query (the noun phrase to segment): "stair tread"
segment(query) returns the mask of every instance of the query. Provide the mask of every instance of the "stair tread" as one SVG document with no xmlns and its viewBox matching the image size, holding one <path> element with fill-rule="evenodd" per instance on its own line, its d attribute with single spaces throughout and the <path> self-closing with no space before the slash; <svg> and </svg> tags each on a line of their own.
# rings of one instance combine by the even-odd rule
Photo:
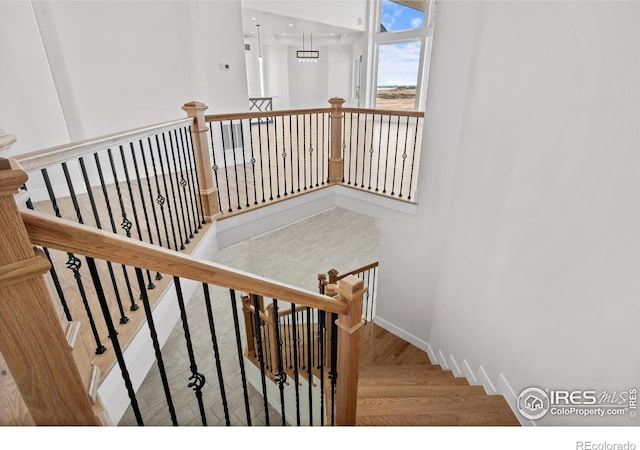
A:
<svg viewBox="0 0 640 450">
<path fill-rule="evenodd" d="M 477 412 L 445 413 L 421 414 L 387 415 L 376 415 L 358 416 L 356 419 L 356 426 L 519 426 L 520 424 L 511 411 L 497 412 L 491 412 L 479 411 Z"/>
<path fill-rule="evenodd" d="M 425 397 L 452 396 L 457 397 L 461 396 L 486 395 L 486 392 L 482 386 L 454 385 L 407 385 L 399 386 L 359 386 L 358 391 L 358 398 L 395 397 Z"/>
<path fill-rule="evenodd" d="M 357 416 L 386 415 L 427 414 L 440 413 L 449 413 L 508 412 L 512 413 L 510 408 L 502 396 L 494 395 L 471 395 L 473 396 L 407 397 L 389 397 L 365 398 L 357 400 Z"/>
</svg>

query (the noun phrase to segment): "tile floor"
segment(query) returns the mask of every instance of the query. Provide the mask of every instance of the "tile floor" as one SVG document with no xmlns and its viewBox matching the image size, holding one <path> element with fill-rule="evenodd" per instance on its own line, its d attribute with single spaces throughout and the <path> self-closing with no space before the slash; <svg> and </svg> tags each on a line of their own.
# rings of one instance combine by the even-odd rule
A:
<svg viewBox="0 0 640 450">
<path fill-rule="evenodd" d="M 378 260 L 378 226 L 375 219 L 340 208 L 333 208 L 322 213 L 220 250 L 213 261 L 313 291 L 317 290 L 317 275 L 334 268 L 341 272 L 359 267 Z M 231 426 L 247 426 L 247 416 L 229 290 L 210 285 L 213 317 Z M 203 291 L 199 289 L 187 306 L 188 325 L 193 347 L 193 355 L 199 371 L 205 376 L 206 382 L 202 392 L 202 404 L 208 425 L 226 425 L 211 335 L 207 318 Z M 182 324 L 179 322 L 163 348 L 163 359 L 179 426 L 202 425 L 200 409 L 193 390 L 187 386 L 191 374 L 189 353 Z M 159 370 L 155 364 L 136 394 L 144 425 L 167 426 L 172 424 Z M 266 425 L 265 409 L 261 391 L 249 385 L 247 391 L 252 425 Z M 118 424 L 122 426 L 137 425 L 134 415 L 130 407 Z M 281 424 L 281 419 L 278 410 L 268 407 L 270 424 Z M 238 306 L 241 340 L 244 349 L 244 337 L 241 307 Z"/>
</svg>

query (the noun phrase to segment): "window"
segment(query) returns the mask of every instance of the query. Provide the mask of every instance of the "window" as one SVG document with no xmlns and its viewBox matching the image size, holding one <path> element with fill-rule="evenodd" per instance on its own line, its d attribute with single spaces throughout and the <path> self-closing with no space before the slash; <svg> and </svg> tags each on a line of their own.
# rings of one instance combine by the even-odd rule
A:
<svg viewBox="0 0 640 450">
<path fill-rule="evenodd" d="M 416 95 L 418 83 L 421 54 L 421 40 L 398 43 L 382 44 L 378 45 L 377 63 L 376 108 L 398 110 L 414 110 L 416 106 Z"/>
<path fill-rule="evenodd" d="M 402 1 L 382 0 L 381 4 L 380 19 L 380 32 L 392 32 L 413 30 L 424 27 L 424 11 L 425 1 Z"/>
</svg>

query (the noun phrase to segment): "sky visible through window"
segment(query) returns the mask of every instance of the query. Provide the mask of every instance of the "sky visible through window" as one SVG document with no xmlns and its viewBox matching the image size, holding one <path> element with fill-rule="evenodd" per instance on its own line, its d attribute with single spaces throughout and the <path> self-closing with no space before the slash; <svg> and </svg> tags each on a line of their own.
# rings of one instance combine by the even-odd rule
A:
<svg viewBox="0 0 640 450">
<path fill-rule="evenodd" d="M 378 56 L 378 74 L 377 87 L 403 86 L 416 86 L 420 55 L 420 41 L 380 45 Z M 389 0 L 382 0 L 381 5 L 381 30 L 388 32 L 406 31 L 422 27 L 424 20 L 424 12 Z"/>
</svg>

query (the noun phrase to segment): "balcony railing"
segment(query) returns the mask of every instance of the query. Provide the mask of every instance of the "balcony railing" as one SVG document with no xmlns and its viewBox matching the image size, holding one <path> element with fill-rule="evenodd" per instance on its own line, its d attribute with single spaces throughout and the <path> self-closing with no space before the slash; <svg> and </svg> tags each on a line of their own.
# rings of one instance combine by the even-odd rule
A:
<svg viewBox="0 0 640 450">
<path fill-rule="evenodd" d="M 164 290 L 174 290 L 185 335 L 189 334 L 182 277 L 199 283 L 206 304 L 216 365 L 227 356 L 217 354 L 215 326 L 210 307 L 209 285 L 230 289 L 230 300 L 213 299 L 213 303 L 226 303 L 236 331 L 245 328 L 246 355 L 260 368 L 263 389 L 268 378 L 283 390 L 287 379 L 306 379 L 309 389 L 318 384 L 322 399 L 319 411 L 307 411 L 307 423 L 325 424 L 348 423 L 353 414 L 353 380 L 344 374 L 353 362 L 339 360 L 337 314 L 351 314 L 340 321 L 354 334 L 363 312 L 367 321 L 373 315 L 377 263 L 350 274 L 328 274 L 333 296 L 341 279 L 351 275 L 341 295 L 361 297 L 366 293 L 365 305 L 348 311 L 344 303 L 334 307 L 321 285 L 321 294 L 309 294 L 293 288 L 264 290 L 263 279 L 251 276 L 238 285 L 237 280 L 247 274 L 230 274 L 231 281 L 212 277 L 220 268 L 187 259 L 174 259 L 181 253 L 190 254 L 213 221 L 334 185 L 340 185 L 414 203 L 422 134 L 423 113 L 342 108 L 343 100 L 333 98 L 330 108 L 256 112 L 205 116 L 206 106 L 194 101 L 183 106 L 188 118 L 21 155 L 17 160 L 29 175 L 22 180 L 21 200 L 31 213 L 23 212 L 33 244 L 42 246 L 43 254 L 37 261 L 46 263 L 56 309 L 62 310 L 62 322 L 84 324 L 80 333 L 89 350 L 88 361 L 103 374 L 119 365 L 133 409 L 137 403 L 122 351 L 144 323 L 149 327 L 158 369 L 173 423 L 179 422 L 171 405 L 171 391 L 151 313 Z M 219 401 L 226 402 L 221 365 L 205 376 L 200 370 L 191 342 L 185 343 L 194 391 L 205 381 L 218 379 Z M 51 423 L 51 412 L 29 397 L 25 399 L 36 423 Z M 296 402 L 296 420 L 292 419 L 281 398 L 281 419 L 300 424 L 300 404 Z M 204 399 L 196 392 L 203 425 L 207 423 Z M 46 235 L 41 223 L 47 223 L 64 237 Z M 342 389 L 335 384 L 341 363 L 345 385 Z M 3 159 L 4 174 L 21 172 Z M 28 381 L 16 381 L 26 393 L 34 387 Z M 238 339 L 238 364 L 242 365 L 242 339 Z M 93 242 L 76 242 L 80 236 L 92 236 Z M 138 423 L 144 423 L 140 410 L 134 412 Z M 82 423 L 78 418 L 67 418 L 65 423 Z M 91 375 L 93 390 L 100 375 Z M 80 415 L 87 415 L 83 405 L 77 406 Z M 17 261 L 0 261 L 9 267 Z M 2 275 L 3 288 L 10 279 Z M 116 247 L 104 246 L 113 239 Z M 247 404 L 247 425 L 251 415 Z M 347 346 L 342 353 L 355 351 Z M 343 410 L 333 409 L 342 402 Z"/>
</svg>

